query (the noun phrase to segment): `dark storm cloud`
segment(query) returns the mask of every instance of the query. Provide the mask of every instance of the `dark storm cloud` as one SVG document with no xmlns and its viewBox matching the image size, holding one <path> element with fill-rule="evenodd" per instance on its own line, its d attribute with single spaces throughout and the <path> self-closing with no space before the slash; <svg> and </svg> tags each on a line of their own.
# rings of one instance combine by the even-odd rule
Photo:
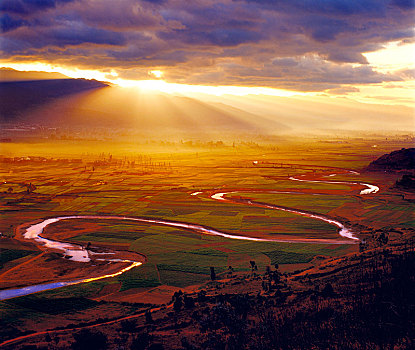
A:
<svg viewBox="0 0 415 350">
<path fill-rule="evenodd" d="M 335 16 L 346 16 L 362 14 L 368 14 L 374 16 L 384 15 L 389 5 L 390 4 L 403 7 L 400 3 L 412 2 L 412 0 L 361 0 L 357 1 L 347 0 L 292 0 L 288 1 L 284 0 L 245 0 L 248 2 L 256 3 L 269 9 L 275 10 L 277 11 L 294 12 L 298 14 L 313 14 L 320 13 L 329 14 Z"/>
<path fill-rule="evenodd" d="M 13 54 L 29 54 L 39 49 L 46 49 L 43 52 L 45 56 L 50 53 L 50 49 L 55 47 L 64 48 L 71 46 L 90 44 L 111 45 L 123 45 L 126 40 L 123 33 L 114 32 L 103 29 L 88 26 L 81 22 L 75 21 L 68 21 L 54 21 L 52 26 L 47 26 L 47 23 L 37 26 L 25 23 L 25 27 L 21 27 L 16 35 L 9 37 L 5 37 L 2 42 L 2 50 L 7 51 Z M 14 42 L 15 45 L 5 47 L 3 42 Z M 42 51 L 38 51 L 41 56 Z M 65 52 L 60 51 L 61 54 Z"/>
<path fill-rule="evenodd" d="M 298 59 L 277 59 L 260 67 L 256 66 L 249 66 L 235 63 L 231 64 L 222 64 L 219 71 L 216 74 L 216 79 L 237 85 L 268 86 L 305 91 L 319 91 L 333 88 L 340 85 L 357 84 L 375 84 L 387 81 L 401 81 L 406 71 L 396 75 L 390 75 L 380 74 L 367 65 L 355 67 L 351 64 L 346 64 L 340 65 L 326 61 L 316 56 L 311 56 Z M 195 75 L 191 83 L 201 82 L 208 85 L 211 78 L 211 73 Z"/>
<path fill-rule="evenodd" d="M 258 41 L 261 37 L 261 34 L 249 31 L 234 29 L 228 29 L 216 28 L 209 31 L 200 30 L 202 31 L 192 30 L 190 31 L 186 29 L 180 30 L 175 30 L 169 33 L 160 33 L 160 37 L 166 41 L 173 40 L 178 40 L 184 43 L 198 46 L 199 45 L 203 45 L 207 46 L 210 45 L 223 47 L 235 46 L 243 43 L 254 42 Z"/>
<path fill-rule="evenodd" d="M 406 9 L 411 9 L 415 8 L 415 0 L 393 0 L 392 3 L 397 6 Z"/>
<path fill-rule="evenodd" d="M 4 14 L 4 15 L 0 17 L 0 20 L 2 32 L 7 32 L 14 29 L 21 27 L 23 24 L 24 26 L 25 21 L 18 19 L 12 17 L 7 14 Z"/>
<path fill-rule="evenodd" d="M 44 44 L 55 43 L 56 46 L 78 45 L 87 43 L 113 45 L 122 45 L 125 41 L 123 34 L 102 29 L 90 27 L 78 22 L 71 22 L 61 27 L 52 29 L 50 32 L 46 32 Z"/>
<path fill-rule="evenodd" d="M 51 8 L 55 8 L 57 5 L 71 2 L 74 0 L 3 0 L 0 4 L 0 11 L 18 14 L 33 14 L 33 13 Z"/>
<path fill-rule="evenodd" d="M 3 59 L 38 60 L 59 64 L 63 63 L 98 69 L 115 69 L 123 76 L 142 78 L 150 69 L 162 69 L 168 81 L 188 83 L 255 85 L 281 87 L 303 90 L 335 88 L 343 84 L 375 83 L 406 79 L 410 74 L 387 75 L 379 73 L 367 66 L 367 61 L 362 53 L 379 49 L 389 41 L 409 42 L 413 40 L 414 1 L 410 0 L 233 0 L 197 0 L 193 1 L 177 0 L 123 0 L 111 1 L 89 0 L 3 0 L 0 5 L 3 36 L 1 46 Z"/>
<path fill-rule="evenodd" d="M 249 11 L 249 7 L 240 6 L 230 3 L 217 3 L 213 2 L 206 6 L 201 6 L 197 1 L 195 3 L 178 9 L 174 11 L 171 10 L 163 11 L 163 18 L 167 21 L 175 21 L 182 25 L 178 28 L 173 28 L 166 31 L 164 27 L 158 34 L 159 37 L 167 41 L 173 40 L 197 46 L 210 46 L 229 47 L 251 42 L 256 42 L 262 39 L 265 34 L 259 24 L 261 21 L 260 15 Z"/>
</svg>

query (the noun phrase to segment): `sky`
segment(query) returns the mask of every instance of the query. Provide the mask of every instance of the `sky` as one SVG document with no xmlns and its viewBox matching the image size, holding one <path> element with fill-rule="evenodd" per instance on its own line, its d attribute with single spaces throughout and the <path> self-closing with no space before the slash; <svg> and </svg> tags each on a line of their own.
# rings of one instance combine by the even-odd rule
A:
<svg viewBox="0 0 415 350">
<path fill-rule="evenodd" d="M 96 78 L 128 86 L 139 83 L 150 88 L 170 92 L 190 91 L 241 95 L 251 93 L 284 96 L 311 94 L 346 97 L 365 102 L 413 106 L 415 82 L 414 0 L 192 0 L 10 0 L 1 0 L 0 5 L 2 36 L 0 46 L 0 66 L 24 70 L 57 71 L 72 77 Z"/>
</svg>

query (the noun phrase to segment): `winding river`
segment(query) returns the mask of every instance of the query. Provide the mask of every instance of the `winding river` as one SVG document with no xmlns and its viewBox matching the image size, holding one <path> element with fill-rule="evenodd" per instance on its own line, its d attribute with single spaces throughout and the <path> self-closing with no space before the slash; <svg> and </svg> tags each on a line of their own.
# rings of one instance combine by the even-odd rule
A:
<svg viewBox="0 0 415 350">
<path fill-rule="evenodd" d="M 360 193 L 361 195 L 372 194 L 376 193 L 379 191 L 379 187 L 371 184 L 363 183 L 359 182 L 337 181 L 312 180 L 301 178 L 306 176 L 308 175 L 301 175 L 297 177 L 289 177 L 290 180 L 297 181 L 313 183 L 339 184 L 354 185 L 359 185 L 367 188 L 361 190 Z M 359 175 L 359 173 L 354 171 L 346 171 L 348 172 L 344 174 L 354 174 Z M 339 174 L 331 174 L 329 175 L 324 176 L 326 177 L 330 177 L 338 175 Z"/>
<path fill-rule="evenodd" d="M 86 263 L 91 262 L 91 255 L 98 254 L 84 249 L 78 245 L 65 242 L 61 242 L 45 238 L 41 235 L 45 227 L 49 225 L 63 220 L 76 219 L 107 220 L 125 220 L 166 226 L 185 229 L 202 234 L 219 236 L 231 239 L 267 242 L 274 242 L 330 244 L 353 244 L 359 241 L 352 230 L 339 221 L 324 215 L 288 207 L 274 205 L 266 203 L 256 202 L 249 199 L 235 199 L 225 197 L 233 192 L 218 192 L 210 194 L 210 198 L 219 201 L 223 201 L 289 212 L 299 215 L 326 222 L 337 227 L 339 235 L 346 239 L 342 240 L 320 239 L 310 239 L 300 238 L 292 239 L 248 237 L 226 233 L 207 226 L 190 223 L 160 219 L 141 218 L 124 216 L 85 215 L 63 216 L 46 219 L 39 223 L 34 224 L 28 227 L 23 235 L 25 239 L 33 240 L 44 248 L 52 248 L 63 253 L 66 258 L 74 261 Z M 111 259 L 104 256 L 101 260 L 112 262 L 119 262 L 128 263 L 129 265 L 115 273 L 96 277 L 64 282 L 58 282 L 48 283 L 21 288 L 11 289 L 0 291 L 0 300 L 4 300 L 34 293 L 72 285 L 94 281 L 110 277 L 114 277 L 142 264 L 142 262 L 129 260 Z M 305 175 L 297 177 L 290 177 L 290 180 L 295 181 L 356 185 L 359 185 L 367 188 L 360 191 L 361 195 L 375 193 L 379 191 L 378 187 L 374 185 L 357 182 L 314 180 L 304 179 Z M 299 192 L 281 191 L 272 190 L 267 192 L 274 193 L 297 193 Z M 191 193 L 192 196 L 202 195 L 206 192 L 201 191 Z M 337 174 L 331 174 L 327 176 L 334 176 Z"/>
</svg>

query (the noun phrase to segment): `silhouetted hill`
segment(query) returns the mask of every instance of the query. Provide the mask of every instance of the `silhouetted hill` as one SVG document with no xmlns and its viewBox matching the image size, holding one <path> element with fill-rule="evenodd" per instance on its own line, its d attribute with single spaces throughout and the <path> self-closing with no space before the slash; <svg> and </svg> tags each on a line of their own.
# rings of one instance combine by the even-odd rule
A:
<svg viewBox="0 0 415 350">
<path fill-rule="evenodd" d="M 394 170 L 415 169 L 415 148 L 411 148 L 407 149 L 403 148 L 400 150 L 394 151 L 389 154 L 385 154 L 376 160 L 370 163 L 366 170 L 373 171 L 390 170 Z"/>
<path fill-rule="evenodd" d="M 107 86 L 106 84 L 95 80 L 77 79 L 54 79 L 52 80 L 20 81 L 6 82 L 0 82 L 0 121 L 5 122 L 15 121 L 20 116 L 29 109 L 42 105 L 57 98 L 88 90 L 100 88 Z"/>
<path fill-rule="evenodd" d="M 11 68 L 3 67 L 0 70 L 0 81 L 3 82 L 10 81 L 8 82 L 15 81 L 29 81 L 42 80 L 63 79 L 70 79 L 70 78 L 60 73 L 56 72 L 50 72 L 28 71 L 19 71 Z"/>
<path fill-rule="evenodd" d="M 409 175 L 403 175 L 402 178 L 396 181 L 396 187 L 406 190 L 408 190 L 415 191 L 415 176 Z"/>
</svg>

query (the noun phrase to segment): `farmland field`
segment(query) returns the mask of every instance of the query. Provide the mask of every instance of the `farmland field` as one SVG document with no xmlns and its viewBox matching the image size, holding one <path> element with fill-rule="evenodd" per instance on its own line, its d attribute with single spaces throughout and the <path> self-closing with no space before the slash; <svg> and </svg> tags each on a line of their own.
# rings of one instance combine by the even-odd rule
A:
<svg viewBox="0 0 415 350">
<path fill-rule="evenodd" d="M 381 228 L 389 226 L 414 227 L 414 222 L 409 213 L 413 209 L 391 188 L 398 175 L 345 173 L 341 168 L 359 171 L 378 155 L 396 148 L 405 147 L 405 143 L 381 143 L 378 139 L 376 152 L 365 146 L 375 140 L 351 142 L 339 150 L 337 145 L 310 140 L 295 144 L 281 144 L 278 149 L 264 146 L 250 147 L 245 145 L 206 149 L 149 150 L 144 147 L 136 154 L 126 144 L 119 144 L 112 154 L 80 154 L 63 144 L 48 145 L 36 142 L 31 148 L 30 158 L 26 158 L 27 146 L 8 144 L 3 151 L 15 157 L 1 157 L 0 184 L 1 233 L 0 288 L 5 289 L 55 281 L 64 281 L 114 273 L 122 263 L 107 259 L 112 254 L 139 254 L 144 257 L 143 264 L 119 275 L 0 302 L 1 320 L 10 320 L 2 325 L 1 336 L 13 337 L 30 330 L 47 329 L 47 321 L 51 316 L 58 326 L 95 321 L 98 314 L 105 318 L 127 315 L 140 309 L 142 305 L 167 303 L 177 290 L 195 291 L 210 282 L 213 267 L 218 280 L 227 278 L 230 266 L 234 274 L 251 275 L 251 261 L 255 261 L 258 271 L 265 271 L 267 266 L 279 264 L 282 272 L 311 267 L 319 257 L 337 257 L 358 251 L 356 240 L 341 238 L 338 227 L 326 221 L 255 204 L 264 203 L 323 216 L 337 221 L 354 231 L 357 237 L 361 234 L 359 227 Z M 93 258 L 89 264 L 64 259 L 61 253 L 24 239 L 22 234 L 31 224 L 60 216 L 84 216 L 53 222 L 45 228 L 41 236 L 89 248 Z M 182 227 L 174 227 L 175 223 L 195 224 L 224 233 L 220 236 Z M 361 182 L 380 186 L 379 193 L 360 196 Z M 334 183 L 292 181 L 291 176 L 307 176 Z M 226 201 L 216 200 L 212 195 L 226 192 Z M 124 217 L 140 218 L 148 222 L 127 221 Z M 236 239 L 232 236 L 254 238 L 259 240 Z M 169 224 L 153 222 L 148 220 L 167 220 Z M 323 151 L 327 155 L 323 161 L 318 157 Z M 30 183 L 35 186 L 35 190 L 27 190 Z M 100 254 L 107 254 L 105 259 L 99 259 Z M 388 221 L 381 220 L 387 215 Z"/>
</svg>

